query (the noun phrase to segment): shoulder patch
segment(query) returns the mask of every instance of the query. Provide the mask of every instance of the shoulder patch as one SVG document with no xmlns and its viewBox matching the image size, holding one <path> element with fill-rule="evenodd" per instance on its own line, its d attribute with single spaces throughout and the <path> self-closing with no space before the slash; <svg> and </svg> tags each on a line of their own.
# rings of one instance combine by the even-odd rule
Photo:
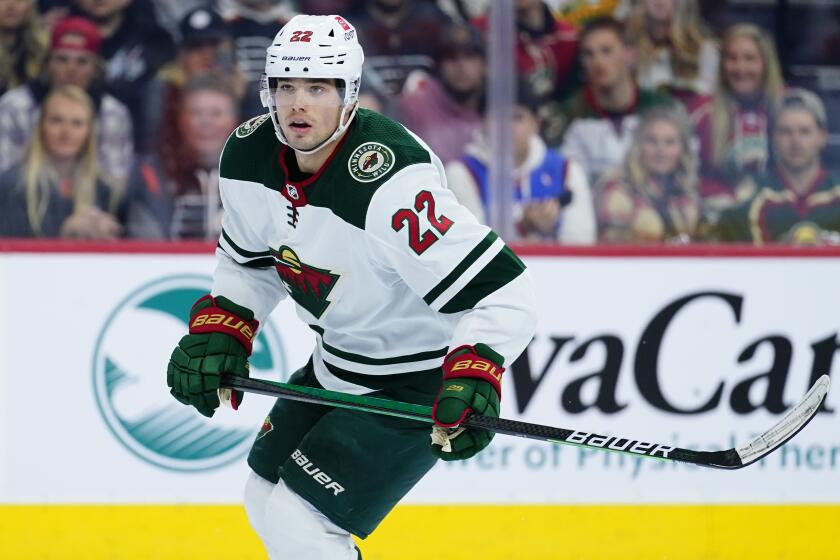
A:
<svg viewBox="0 0 840 560">
<path fill-rule="evenodd" d="M 348 161 L 348 169 L 352 177 L 357 181 L 365 183 L 375 181 L 385 175 L 394 168 L 395 160 L 395 156 L 393 150 L 383 144 L 376 142 L 365 142 L 353 150 Z"/>
<path fill-rule="evenodd" d="M 243 138 L 248 136 L 257 130 L 262 123 L 269 118 L 269 114 L 263 114 L 252 118 L 240 125 L 235 132 L 236 137 Z"/>
</svg>

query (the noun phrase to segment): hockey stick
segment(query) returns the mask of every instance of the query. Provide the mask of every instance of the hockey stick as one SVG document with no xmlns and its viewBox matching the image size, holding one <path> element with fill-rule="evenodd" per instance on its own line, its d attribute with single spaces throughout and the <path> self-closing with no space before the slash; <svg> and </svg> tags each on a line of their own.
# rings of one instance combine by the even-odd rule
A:
<svg viewBox="0 0 840 560">
<path fill-rule="evenodd" d="M 822 375 L 801 400 L 770 429 L 741 446 L 721 451 L 699 451 L 664 445 L 618 436 L 605 436 L 583 431 L 546 426 L 501 418 L 469 414 L 460 426 L 487 429 L 498 433 L 587 448 L 618 452 L 663 460 L 690 463 L 706 467 L 726 469 L 739 469 L 762 459 L 791 439 L 814 418 L 830 387 L 829 375 Z M 299 401 L 405 418 L 432 424 L 432 407 L 372 397 L 353 395 L 340 392 L 222 374 L 222 387 Z"/>
</svg>

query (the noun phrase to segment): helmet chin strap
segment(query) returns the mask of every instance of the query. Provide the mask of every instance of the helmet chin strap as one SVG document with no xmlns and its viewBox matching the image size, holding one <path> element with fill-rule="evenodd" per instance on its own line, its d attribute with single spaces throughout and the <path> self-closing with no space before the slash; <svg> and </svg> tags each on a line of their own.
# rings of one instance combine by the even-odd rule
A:
<svg viewBox="0 0 840 560">
<path fill-rule="evenodd" d="M 332 135 L 314 147 L 307 150 L 292 148 L 295 152 L 305 155 L 310 155 L 316 153 L 337 138 L 352 122 L 357 112 L 358 106 L 358 101 L 356 101 L 349 118 L 346 123 L 341 124 L 345 117 L 348 105 L 343 106 L 340 116 L 339 123 Z M 278 125 L 276 132 L 279 140 L 283 143 L 291 147 Z"/>
</svg>

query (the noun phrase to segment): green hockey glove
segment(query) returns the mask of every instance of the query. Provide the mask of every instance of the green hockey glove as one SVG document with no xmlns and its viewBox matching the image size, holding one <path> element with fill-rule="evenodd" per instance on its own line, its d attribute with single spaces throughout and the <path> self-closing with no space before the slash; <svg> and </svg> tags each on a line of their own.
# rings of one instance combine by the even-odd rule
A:
<svg viewBox="0 0 840 560">
<path fill-rule="evenodd" d="M 244 377 L 249 377 L 248 359 L 252 350 L 252 342 L 259 324 L 254 318 L 253 312 L 222 296 L 213 297 L 208 294 L 197 301 L 190 311 L 189 334 L 183 337 L 171 355 L 167 370 L 167 384 L 173 397 L 182 403 L 193 406 L 203 415 L 211 417 L 219 405 L 220 373 L 227 373 Z M 235 411 L 244 397 L 242 391 L 230 391 L 230 404 Z"/>
<path fill-rule="evenodd" d="M 458 460 L 470 458 L 487 446 L 495 434 L 487 430 L 459 427 L 459 425 L 470 412 L 497 417 L 500 409 L 501 377 L 504 370 L 499 364 L 503 364 L 503 358 L 483 343 L 473 346 L 461 346 L 450 352 L 444 360 L 443 384 L 433 406 L 433 417 L 435 424 L 432 433 L 432 453 L 439 458 L 445 460 Z"/>
</svg>

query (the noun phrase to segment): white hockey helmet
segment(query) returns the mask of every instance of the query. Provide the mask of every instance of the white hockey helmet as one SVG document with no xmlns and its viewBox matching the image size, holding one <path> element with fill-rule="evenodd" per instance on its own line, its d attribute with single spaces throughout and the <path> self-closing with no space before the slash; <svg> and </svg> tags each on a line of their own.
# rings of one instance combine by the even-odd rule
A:
<svg viewBox="0 0 840 560">
<path fill-rule="evenodd" d="M 338 126 L 331 136 L 314 148 L 300 153 L 314 153 L 339 136 L 351 122 L 356 112 L 364 56 L 353 26 L 339 15 L 297 15 L 290 20 L 277 34 L 267 50 L 265 72 L 261 81 L 260 95 L 263 106 L 267 108 L 273 122 L 278 139 L 285 144 L 289 144 L 279 125 L 276 106 L 274 78 L 324 78 L 337 80 L 344 85 L 339 87 L 342 100 L 342 107 Z M 352 110 L 349 119 L 344 123 L 348 109 Z"/>
</svg>

